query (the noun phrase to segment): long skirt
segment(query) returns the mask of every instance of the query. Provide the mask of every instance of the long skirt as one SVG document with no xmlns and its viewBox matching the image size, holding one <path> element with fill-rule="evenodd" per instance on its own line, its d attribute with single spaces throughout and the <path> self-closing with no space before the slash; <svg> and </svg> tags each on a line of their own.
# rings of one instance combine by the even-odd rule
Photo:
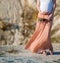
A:
<svg viewBox="0 0 60 63">
<path fill-rule="evenodd" d="M 29 41 L 26 43 L 25 48 L 26 49 L 31 51 L 32 52 L 36 53 L 40 50 L 47 50 L 45 49 L 53 50 L 53 48 L 51 42 L 51 32 L 52 22 L 54 21 L 50 21 L 46 22 L 48 21 L 44 21 L 40 22 L 42 21 L 38 21 L 37 20 L 36 25 L 35 31 Z"/>
</svg>

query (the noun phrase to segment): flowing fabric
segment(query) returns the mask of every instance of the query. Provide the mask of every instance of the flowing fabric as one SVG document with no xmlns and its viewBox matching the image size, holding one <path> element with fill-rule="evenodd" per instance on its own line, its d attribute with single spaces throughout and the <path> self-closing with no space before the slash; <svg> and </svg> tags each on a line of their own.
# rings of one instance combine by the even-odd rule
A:
<svg viewBox="0 0 60 63">
<path fill-rule="evenodd" d="M 35 31 L 29 41 L 26 43 L 25 48 L 26 49 L 30 50 L 32 52 L 36 53 L 40 50 L 46 50 L 47 49 L 52 50 L 53 48 L 51 42 L 51 32 L 52 22 L 54 21 L 47 21 L 49 22 L 45 21 L 41 21 L 43 22 L 37 21 Z"/>
</svg>

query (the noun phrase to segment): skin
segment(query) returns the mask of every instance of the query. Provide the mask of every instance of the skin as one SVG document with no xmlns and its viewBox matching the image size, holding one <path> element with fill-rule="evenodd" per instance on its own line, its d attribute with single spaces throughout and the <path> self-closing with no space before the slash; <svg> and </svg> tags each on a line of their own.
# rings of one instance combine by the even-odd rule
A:
<svg viewBox="0 0 60 63">
<path fill-rule="evenodd" d="M 41 16 L 41 18 L 45 18 L 49 20 L 48 21 L 53 17 L 56 6 L 56 0 L 53 0 L 53 8 L 51 13 L 50 14 L 48 13 L 43 12 L 45 13 L 41 13 L 40 9 L 39 8 L 40 5 L 39 0 L 37 0 L 37 9 L 39 13 Z"/>
</svg>

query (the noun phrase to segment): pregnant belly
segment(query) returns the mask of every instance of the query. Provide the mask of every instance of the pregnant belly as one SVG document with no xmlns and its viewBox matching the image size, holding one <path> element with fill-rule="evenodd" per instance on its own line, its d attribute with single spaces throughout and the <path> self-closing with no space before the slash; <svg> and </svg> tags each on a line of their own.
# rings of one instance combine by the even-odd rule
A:
<svg viewBox="0 0 60 63">
<path fill-rule="evenodd" d="M 40 6 L 40 11 L 46 13 L 44 12 L 49 13 L 53 10 L 52 9 L 53 5 L 50 3 L 41 3 Z"/>
</svg>

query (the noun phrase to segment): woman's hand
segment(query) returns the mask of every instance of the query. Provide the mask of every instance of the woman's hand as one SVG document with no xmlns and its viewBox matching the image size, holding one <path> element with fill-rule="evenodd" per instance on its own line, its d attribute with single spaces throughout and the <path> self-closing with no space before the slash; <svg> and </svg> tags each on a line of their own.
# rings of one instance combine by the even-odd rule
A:
<svg viewBox="0 0 60 63">
<path fill-rule="evenodd" d="M 53 15 L 54 14 L 50 14 L 48 17 L 48 21 L 52 19 Z"/>
<path fill-rule="evenodd" d="M 39 12 L 38 14 L 38 18 L 41 18 L 48 19 L 49 15 L 48 14 L 44 15 L 43 13 Z"/>
</svg>

